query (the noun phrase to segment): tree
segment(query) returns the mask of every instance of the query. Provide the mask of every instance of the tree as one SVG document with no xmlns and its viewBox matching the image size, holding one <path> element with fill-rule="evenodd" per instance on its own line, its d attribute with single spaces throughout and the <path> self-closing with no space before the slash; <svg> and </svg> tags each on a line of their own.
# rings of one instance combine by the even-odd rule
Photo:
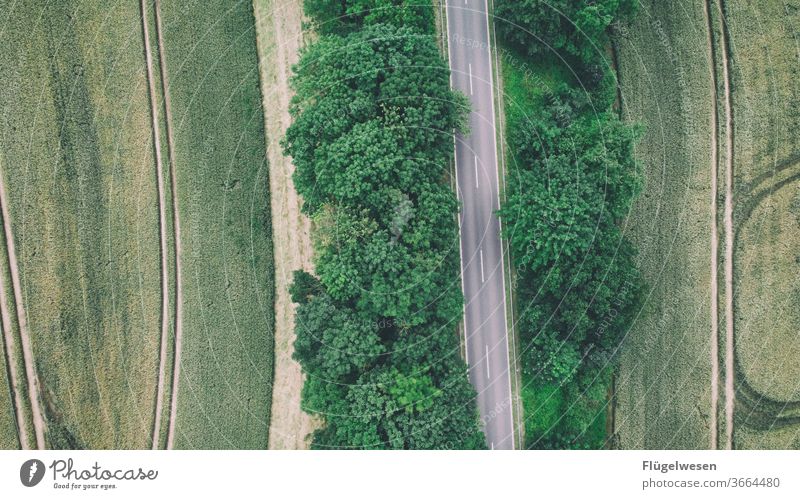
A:
<svg viewBox="0 0 800 499">
<path fill-rule="evenodd" d="M 360 28 L 364 25 L 377 24 L 392 24 L 398 26 L 404 26 L 424 32 L 430 32 L 433 28 L 433 12 L 430 4 L 419 2 L 411 2 L 404 0 L 304 0 L 304 10 L 316 23 L 317 31 L 324 34 L 346 34 Z"/>
<path fill-rule="evenodd" d="M 337 307 L 331 298 L 326 293 L 313 297 L 298 308 L 295 320 L 295 332 L 296 336 L 293 358 L 302 364 L 303 368 L 309 375 L 328 380 L 347 381 L 373 364 L 384 349 L 379 336 L 377 323 L 369 317 L 360 316 L 347 308 Z"/>
<path fill-rule="evenodd" d="M 465 98 L 451 91 L 449 85 L 449 72 L 432 38 L 421 37 L 411 29 L 375 24 L 344 37 L 335 36 L 323 37 L 304 51 L 292 82 L 296 92 L 290 108 L 294 121 L 287 131 L 284 141 L 285 152 L 292 157 L 296 168 L 294 176 L 295 186 L 304 199 L 304 211 L 312 214 L 355 179 L 357 188 L 366 189 L 380 181 L 381 175 L 392 175 L 392 168 L 402 167 L 401 171 L 387 181 L 401 180 L 407 185 L 413 178 L 441 180 L 452 151 L 452 130 L 464 126 Z M 380 156 L 379 164 L 369 166 L 365 160 L 343 172 L 340 168 L 359 158 L 354 153 L 367 155 L 373 160 Z M 329 185 L 330 178 L 341 181 L 335 185 Z"/>
<path fill-rule="evenodd" d="M 533 56 L 552 51 L 558 51 L 585 64 L 596 63 L 603 60 L 608 28 L 615 20 L 632 15 L 637 3 L 633 0 L 498 0 L 495 4 L 496 25 L 501 37 L 527 51 L 529 55 Z"/>
<path fill-rule="evenodd" d="M 285 152 L 293 157 L 295 186 L 304 199 L 303 210 L 314 218 L 315 277 L 298 272 L 290 292 L 297 303 L 295 357 L 308 375 L 303 391 L 303 409 L 324 418 L 325 426 L 314 433 L 314 448 L 481 448 L 484 441 L 465 364 L 459 356 L 456 328 L 463 300 L 458 282 L 457 200 L 447 181 L 453 129 L 464 129 L 467 100 L 449 88 L 449 73 L 433 40 L 408 27 L 369 23 L 393 9 L 374 9 L 359 19 L 355 9 L 378 4 L 370 1 L 334 3 L 308 0 L 322 17 L 345 11 L 339 35 L 324 35 L 304 51 L 292 82 L 297 92 L 290 109 L 294 119 L 284 139 Z"/>
<path fill-rule="evenodd" d="M 501 211 L 515 263 L 521 270 L 523 305 L 519 328 L 530 347 L 524 369 L 530 375 L 547 382 L 567 382 L 582 367 L 609 361 L 617 345 L 640 285 L 633 263 L 633 249 L 622 236 L 618 224 L 627 213 L 640 187 L 639 165 L 633 158 L 633 145 L 640 131 L 622 123 L 612 113 L 588 114 L 579 112 L 569 103 L 558 100 L 541 120 L 520 128 L 510 138 L 518 166 L 510 178 L 508 198 Z"/>
<path fill-rule="evenodd" d="M 324 289 L 318 278 L 303 270 L 295 270 L 293 273 L 293 281 L 289 288 L 290 297 L 294 303 L 303 304 L 307 303 L 308 299 L 321 293 Z"/>
</svg>

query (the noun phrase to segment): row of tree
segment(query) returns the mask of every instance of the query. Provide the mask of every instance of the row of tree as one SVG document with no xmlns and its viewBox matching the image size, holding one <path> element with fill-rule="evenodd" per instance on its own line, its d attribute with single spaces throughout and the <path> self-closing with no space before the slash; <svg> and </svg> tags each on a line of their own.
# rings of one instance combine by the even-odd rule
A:
<svg viewBox="0 0 800 499">
<path fill-rule="evenodd" d="M 607 28 L 615 19 L 632 11 L 630 0 L 581 1 L 575 0 L 497 0 L 498 30 L 508 42 L 525 48 L 529 56 L 550 52 L 552 60 L 571 61 L 579 66 L 577 84 L 562 83 L 549 90 L 539 108 L 526 110 L 528 120 L 507 131 L 507 142 L 515 160 L 509 171 L 507 200 L 500 211 L 517 271 L 518 329 L 522 341 L 523 367 L 527 380 L 545 386 L 561 385 L 563 397 L 574 397 L 568 407 L 581 407 L 583 396 L 613 366 L 615 355 L 631 320 L 642 285 L 633 260 L 635 252 L 620 227 L 640 189 L 640 168 L 633 155 L 640 128 L 623 123 L 612 109 L 614 93 L 596 81 L 614 81 L 614 75 L 603 73 L 587 83 L 578 78 L 590 68 L 593 73 L 606 66 Z M 572 410 L 546 435 L 527 435 L 541 447 L 581 447 L 580 438 L 598 412 Z"/>
<path fill-rule="evenodd" d="M 305 9 L 321 36 L 303 51 L 292 81 L 296 94 L 291 106 L 293 122 L 284 139 L 285 152 L 294 159 L 294 185 L 304 200 L 303 209 L 314 221 L 316 276 L 298 270 L 290 291 L 297 306 L 295 354 L 308 377 L 303 390 L 303 409 L 324 419 L 325 425 L 312 436 L 315 448 L 480 448 L 485 445 L 465 364 L 461 359 L 457 330 L 463 303 L 458 271 L 459 251 L 456 217 L 458 203 L 448 183 L 448 167 L 452 152 L 452 131 L 463 127 L 467 100 L 449 89 L 449 71 L 436 46 L 432 20 L 432 6 L 412 7 L 393 0 L 306 0 Z"/>
</svg>

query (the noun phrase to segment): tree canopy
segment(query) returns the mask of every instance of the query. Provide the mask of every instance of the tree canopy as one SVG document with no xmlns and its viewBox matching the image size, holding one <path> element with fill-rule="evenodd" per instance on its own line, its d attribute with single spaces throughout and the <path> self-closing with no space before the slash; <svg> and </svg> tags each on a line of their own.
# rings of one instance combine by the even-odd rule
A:
<svg viewBox="0 0 800 499">
<path fill-rule="evenodd" d="M 295 322 L 296 339 L 294 356 L 308 375 L 303 392 L 303 408 L 324 418 L 325 426 L 315 433 L 313 445 L 318 448 L 478 448 L 484 445 L 472 389 L 459 350 L 457 330 L 463 303 L 458 273 L 459 249 L 456 221 L 458 202 L 448 183 L 449 162 L 453 152 L 452 131 L 463 127 L 466 98 L 449 90 L 449 71 L 431 37 L 404 22 L 375 24 L 375 10 L 347 26 L 324 35 L 303 51 L 292 82 L 296 92 L 290 110 L 294 120 L 284 139 L 285 152 L 294 158 L 294 185 L 304 201 L 303 210 L 313 218 L 316 276 L 297 271 L 291 292 L 298 307 Z M 333 4 L 307 1 L 316 8 L 367 5 L 372 3 Z M 320 23 L 324 14 L 314 14 Z"/>
<path fill-rule="evenodd" d="M 504 39 L 526 50 L 529 55 L 536 55 L 553 51 L 559 51 L 564 55 L 571 56 L 584 63 L 592 63 L 603 57 L 607 40 L 607 29 L 617 19 L 631 15 L 635 10 L 636 0 L 496 0 L 495 5 L 496 26 L 499 33 Z"/>
</svg>

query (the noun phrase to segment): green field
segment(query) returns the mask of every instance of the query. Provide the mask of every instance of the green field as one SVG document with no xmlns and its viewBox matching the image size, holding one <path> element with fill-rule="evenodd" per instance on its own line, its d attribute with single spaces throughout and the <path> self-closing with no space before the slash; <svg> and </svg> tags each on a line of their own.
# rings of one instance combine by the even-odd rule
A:
<svg viewBox="0 0 800 499">
<path fill-rule="evenodd" d="M 734 248 L 736 369 L 737 398 L 734 441 L 737 448 L 800 448 L 800 338 L 797 333 L 800 328 L 800 229 L 800 152 L 797 148 L 797 139 L 800 134 L 800 117 L 796 111 L 800 102 L 796 36 L 800 23 L 800 1 L 760 2 L 757 7 L 742 0 L 729 0 L 725 2 L 733 62 L 734 146 L 736 244 Z"/>
<path fill-rule="evenodd" d="M 3 335 L 0 339 L 0 347 L 4 348 L 0 355 L 0 449 L 15 449 L 20 447 L 19 436 L 16 425 L 16 418 L 5 352 L 5 338 Z M 11 282 L 7 267 L 4 263 L 0 263 L 0 280 L 5 284 Z M 0 235 L 0 262 L 6 262 L 6 255 L 5 238 Z M 8 297 L 12 297 L 10 285 L 4 289 L 0 289 L 0 293 L 4 293 Z M 2 168 L 3 157 L 0 152 L 0 168 Z M 6 333 L 2 329 L 2 323 L 0 323 L 0 333 Z M 16 336 L 15 332 L 12 331 L 12 336 Z M 15 339 L 15 344 L 19 343 Z"/>
<path fill-rule="evenodd" d="M 172 106 L 183 252 L 182 266 L 184 303 L 183 350 L 175 445 L 181 448 L 267 448 L 273 368 L 273 270 L 268 176 L 252 3 L 163 2 L 161 9 Z"/>
<path fill-rule="evenodd" d="M 615 439 L 621 448 L 709 448 L 711 361 L 710 276 L 711 179 L 711 114 L 712 104 L 707 36 L 702 3 L 695 2 L 678 9 L 667 3 L 652 0 L 643 2 L 636 17 L 618 36 L 619 76 L 622 87 L 623 109 L 626 120 L 641 122 L 647 129 L 635 152 L 644 165 L 645 184 L 629 219 L 627 233 L 639 251 L 637 264 L 648 287 L 644 293 L 644 303 L 624 342 L 617 378 L 615 428 Z"/>
<path fill-rule="evenodd" d="M 94 0 L 19 3 L 2 0 L 0 6 L 5 18 L 0 29 L 0 160 L 9 200 L 25 306 L 47 424 L 47 446 L 54 448 L 150 448 L 153 428 L 161 332 L 161 281 L 158 197 L 140 2 L 101 2 Z M 273 284 L 268 187 L 252 6 L 247 1 L 222 7 L 166 1 L 161 7 L 174 120 L 178 197 L 183 233 L 183 352 L 175 446 L 186 448 L 264 448 L 267 443 L 272 374 Z M 151 9 L 148 16 L 155 71 L 167 214 L 171 213 L 165 123 L 155 26 Z M 4 369 L 0 447 L 18 447 Z M 161 447 L 168 423 L 173 337 L 168 338 Z M 174 245 L 171 218 L 167 218 L 170 318 L 174 315 Z"/>
<path fill-rule="evenodd" d="M 50 447 L 137 448 L 149 446 L 153 414 L 158 349 L 160 298 L 154 172 L 139 11 L 137 3 L 73 2 L 3 2 L 1 10 L 7 14 L 0 35 L 0 116 L 3 121 L 2 162 L 14 230 L 23 294 L 48 428 L 47 438 Z"/>
</svg>

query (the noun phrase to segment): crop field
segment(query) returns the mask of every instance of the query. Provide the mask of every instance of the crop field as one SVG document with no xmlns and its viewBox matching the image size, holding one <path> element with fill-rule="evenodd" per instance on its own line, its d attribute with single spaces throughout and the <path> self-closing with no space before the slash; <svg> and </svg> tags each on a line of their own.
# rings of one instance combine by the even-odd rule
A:
<svg viewBox="0 0 800 499">
<path fill-rule="evenodd" d="M 800 2 L 761 1 L 757 6 L 749 2 L 727 0 L 724 4 L 729 34 L 732 69 L 734 188 L 735 208 L 734 280 L 736 399 L 733 443 L 736 448 L 800 448 L 800 335 L 800 188 L 800 151 L 797 147 L 797 138 L 800 133 L 800 118 L 796 111 L 800 103 L 797 33 L 800 28 Z"/>
<path fill-rule="evenodd" d="M 647 185 L 630 221 L 641 265 L 650 288 L 647 301 L 624 346 L 617 390 L 616 431 L 622 448 L 724 448 L 800 448 L 800 374 L 796 360 L 800 352 L 798 329 L 800 221 L 798 217 L 798 154 L 795 145 L 800 126 L 795 110 L 798 103 L 796 33 L 800 23 L 798 2 L 761 2 L 757 5 L 737 0 L 696 5 L 683 2 L 680 10 L 654 3 L 644 5 L 634 25 L 622 30 L 618 38 L 625 116 L 645 122 L 648 130 L 638 150 L 647 168 Z"/>
<path fill-rule="evenodd" d="M 252 2 L 187 2 L 162 2 L 163 36 L 172 106 L 178 203 L 180 210 L 183 288 L 183 342 L 175 433 L 175 448 L 267 448 L 273 371 L 274 290 L 269 188 L 253 9 Z"/>
<path fill-rule="evenodd" d="M 156 378 L 160 311 L 158 251 L 158 236 L 151 138 L 138 4 L 127 2 L 80 2 L 3 2 L 2 11 L 7 14 L 0 33 L 0 93 L 2 128 L 2 163 L 29 334 L 41 393 L 24 395 L 41 397 L 49 447 L 138 448 L 149 446 Z"/>
<path fill-rule="evenodd" d="M 6 344 L 6 324 L 2 323 L 0 332 L 4 335 L 2 342 L 3 350 L 3 355 L 0 355 L 0 397 L 0 441 L 0 449 L 14 449 L 20 447 L 20 434 L 17 430 L 15 398 L 11 389 L 11 380 L 9 376 L 8 352 L 5 348 Z M 11 296 L 11 288 L 4 285 L 11 282 L 8 274 L 6 265 L 0 264 L 0 282 L 4 284 L 0 291 L 0 303 L 5 307 L 9 307 L 5 302 L 7 296 Z M 4 237 L 0 237 L 0 262 L 5 261 L 6 250 Z M 9 327 L 9 333 L 13 337 L 13 333 Z M 9 326 L 11 317 L 9 313 L 8 320 Z M 14 337 L 14 345 L 18 343 Z M 30 418 L 26 413 L 25 419 Z M 26 406 L 25 411 L 29 410 Z"/>
<path fill-rule="evenodd" d="M 632 23 L 620 29 L 617 38 L 623 113 L 627 120 L 642 122 L 646 130 L 635 151 L 644 166 L 644 189 L 634 205 L 626 230 L 639 252 L 637 264 L 647 285 L 641 309 L 623 344 L 616 384 L 615 442 L 620 448 L 709 448 L 712 419 L 711 229 L 714 218 L 712 210 L 712 146 L 711 125 L 713 101 L 706 27 L 702 3 L 644 1 Z"/>
<path fill-rule="evenodd" d="M 156 2 L 107 2 L 76 0 L 64 2 L 0 2 L 5 19 L 0 27 L 0 162 L 16 262 L 6 258 L 5 236 L 0 239 L 3 294 L 9 312 L 4 314 L 4 353 L 12 352 L 22 402 L 20 408 L 28 437 L 25 446 L 34 447 L 35 401 L 41 408 L 47 448 L 143 448 L 171 446 L 199 448 L 263 448 L 267 445 L 272 377 L 273 284 L 268 185 L 252 7 L 247 1 L 216 8 L 192 3 L 165 2 L 160 8 L 162 27 L 156 21 Z M 2 362 L 0 447 L 20 447 L 5 355 Z M 11 272 L 18 272 L 20 293 L 12 291 Z M 31 362 L 22 359 L 26 339 L 30 339 Z M 26 379 L 39 380 L 31 391 Z M 157 399 L 161 418 L 155 422 Z M 23 325 L 15 318 L 22 309 Z"/>
</svg>

